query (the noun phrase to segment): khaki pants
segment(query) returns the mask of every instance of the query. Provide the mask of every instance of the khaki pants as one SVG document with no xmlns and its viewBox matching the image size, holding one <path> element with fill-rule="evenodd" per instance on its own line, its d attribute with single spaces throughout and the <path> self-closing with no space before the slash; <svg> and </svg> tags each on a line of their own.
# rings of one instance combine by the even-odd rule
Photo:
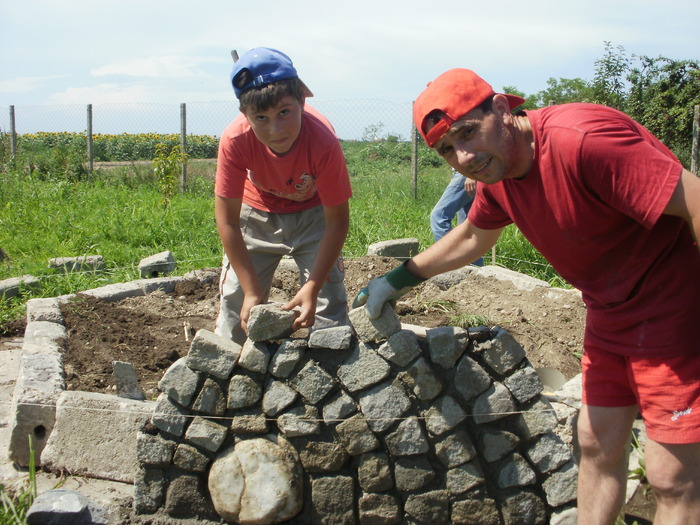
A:
<svg viewBox="0 0 700 525">
<path fill-rule="evenodd" d="M 288 255 L 293 258 L 300 270 L 300 285 L 306 282 L 315 261 L 318 247 L 324 231 L 325 223 L 322 206 L 299 212 L 284 214 L 264 212 L 243 204 L 240 219 L 242 233 L 266 298 L 269 294 L 274 273 L 282 257 Z M 217 334 L 231 339 L 241 345 L 245 342 L 246 336 L 240 325 L 240 313 L 244 297 L 243 291 L 226 255 L 224 255 L 220 284 L 220 307 L 215 330 Z M 349 324 L 347 301 L 342 258 L 334 265 L 318 297 L 315 323 L 312 329 L 317 329 Z"/>
</svg>

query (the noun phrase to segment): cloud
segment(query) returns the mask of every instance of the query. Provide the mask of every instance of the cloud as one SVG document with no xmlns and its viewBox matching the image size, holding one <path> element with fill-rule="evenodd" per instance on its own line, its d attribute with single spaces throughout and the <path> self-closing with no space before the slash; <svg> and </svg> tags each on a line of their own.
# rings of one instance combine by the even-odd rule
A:
<svg viewBox="0 0 700 525">
<path fill-rule="evenodd" d="M 124 75 L 137 77 L 158 78 L 190 78 L 204 76 L 202 72 L 197 69 L 201 64 L 214 61 L 210 58 L 190 57 L 174 55 L 167 56 L 154 56 L 146 58 L 139 58 L 108 64 L 91 70 L 90 75 L 97 77 L 115 75 Z"/>
<path fill-rule="evenodd" d="M 52 76 L 22 77 L 0 80 L 0 93 L 22 93 L 36 91 L 42 88 L 48 83 L 61 78 L 65 78 L 65 75 L 54 75 Z"/>
</svg>

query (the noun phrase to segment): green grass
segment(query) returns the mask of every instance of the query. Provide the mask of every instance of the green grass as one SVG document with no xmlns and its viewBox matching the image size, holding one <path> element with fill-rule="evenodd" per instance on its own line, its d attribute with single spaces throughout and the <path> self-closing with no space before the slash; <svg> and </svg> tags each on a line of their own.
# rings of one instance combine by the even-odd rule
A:
<svg viewBox="0 0 700 525">
<path fill-rule="evenodd" d="M 138 265 L 141 259 L 166 250 L 172 251 L 178 263 L 177 273 L 220 265 L 222 252 L 213 214 L 213 181 L 216 163 L 212 160 L 197 160 L 188 162 L 186 190 L 165 201 L 151 162 L 127 162 L 108 167 L 97 166 L 93 174 L 74 175 L 79 170 L 68 161 L 68 165 L 51 163 L 53 171 L 35 170 L 27 159 L 10 159 L 5 144 L 0 144 L 0 246 L 10 259 L 0 262 L 0 280 L 29 274 L 38 278 L 42 284 L 38 291 L 24 291 L 19 297 L 0 301 L 0 326 L 23 315 L 26 299 L 33 297 L 51 297 L 138 278 Z M 351 224 L 343 255 L 351 258 L 365 255 L 370 244 L 385 240 L 413 237 L 418 239 L 422 250 L 433 243 L 428 216 L 450 178 L 450 170 L 432 151 L 423 146 L 419 153 L 419 173 L 415 189 L 411 169 L 411 145 L 406 142 L 343 142 L 353 189 L 353 197 L 350 203 Z M 497 246 L 497 263 L 557 284 L 561 280 L 515 228 L 509 227 Z M 106 272 L 58 274 L 48 268 L 49 258 L 100 254 L 105 260 Z"/>
<path fill-rule="evenodd" d="M 20 490 L 12 494 L 7 493 L 4 486 L 0 484 L 0 525 L 22 525 L 26 524 L 26 515 L 37 495 L 36 472 L 33 445 L 31 436 L 29 436 L 29 444 L 30 456 L 28 470 L 28 478 L 24 487 Z"/>
</svg>

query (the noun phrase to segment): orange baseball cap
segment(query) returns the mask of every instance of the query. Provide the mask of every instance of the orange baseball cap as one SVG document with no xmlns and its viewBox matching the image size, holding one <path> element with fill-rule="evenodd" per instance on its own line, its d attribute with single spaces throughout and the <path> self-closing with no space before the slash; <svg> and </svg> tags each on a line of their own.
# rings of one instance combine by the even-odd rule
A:
<svg viewBox="0 0 700 525">
<path fill-rule="evenodd" d="M 431 147 L 447 132 L 454 122 L 486 100 L 490 96 L 495 94 L 493 87 L 472 71 L 467 69 L 455 68 L 444 73 L 428 84 L 426 89 L 420 94 L 414 103 L 413 110 L 413 117 L 416 127 L 427 144 Z M 426 117 L 436 109 L 445 114 L 431 129 L 426 131 L 424 127 Z M 523 98 L 515 95 L 505 94 L 508 99 L 511 110 L 525 102 Z"/>
</svg>

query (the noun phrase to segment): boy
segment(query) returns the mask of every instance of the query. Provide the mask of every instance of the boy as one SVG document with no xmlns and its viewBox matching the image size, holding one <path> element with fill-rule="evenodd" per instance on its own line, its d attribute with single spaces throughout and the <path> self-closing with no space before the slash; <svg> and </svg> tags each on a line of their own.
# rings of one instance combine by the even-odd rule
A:
<svg viewBox="0 0 700 525">
<path fill-rule="evenodd" d="M 225 252 L 220 283 L 220 307 L 215 332 L 242 345 L 247 336 L 246 324 L 252 307 L 267 301 L 274 273 L 283 255 L 291 255 L 300 269 L 300 290 L 284 309 L 299 308 L 293 329 L 315 326 L 319 328 L 348 324 L 344 271 L 340 255 L 349 227 L 349 199 L 351 195 L 349 176 L 339 141 L 330 123 L 319 113 L 305 104 L 305 98 L 313 95 L 299 78 L 290 58 L 278 50 L 263 47 L 250 50 L 236 62 L 230 76 L 241 114 L 224 130 L 220 141 L 215 189 L 215 213 L 218 230 Z"/>
</svg>

